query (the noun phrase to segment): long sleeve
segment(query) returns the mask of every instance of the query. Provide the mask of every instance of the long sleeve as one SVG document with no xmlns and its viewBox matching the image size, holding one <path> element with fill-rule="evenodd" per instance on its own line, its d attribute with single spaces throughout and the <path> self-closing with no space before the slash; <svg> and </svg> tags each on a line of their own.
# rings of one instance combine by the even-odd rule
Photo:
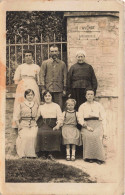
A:
<svg viewBox="0 0 125 195">
<path fill-rule="evenodd" d="M 41 115 L 40 105 L 37 112 L 36 121 Z"/>
<path fill-rule="evenodd" d="M 95 92 L 96 92 L 97 88 L 97 81 L 93 67 L 91 65 L 91 80 L 92 86 Z"/>
<path fill-rule="evenodd" d="M 78 123 L 79 123 L 82 127 L 84 123 L 84 109 L 82 104 L 79 108 L 77 116 Z"/>
<path fill-rule="evenodd" d="M 66 113 L 65 110 L 62 114 L 62 122 L 63 120 L 62 126 L 64 123 Z"/>
<path fill-rule="evenodd" d="M 40 85 L 40 67 L 38 65 L 36 74 L 37 84 Z"/>
<path fill-rule="evenodd" d="M 57 105 L 56 111 L 57 113 L 57 125 L 58 123 L 61 127 L 63 123 L 63 116 L 60 106 Z"/>
<path fill-rule="evenodd" d="M 69 70 L 68 74 L 68 78 L 67 85 L 69 93 L 70 93 L 72 86 L 72 78 L 73 70 L 72 66 Z"/>
<path fill-rule="evenodd" d="M 40 83 L 42 87 L 42 89 L 45 89 L 45 83 L 46 69 L 46 61 L 44 61 L 41 66 L 40 71 Z"/>
<path fill-rule="evenodd" d="M 19 65 L 16 70 L 14 76 L 14 80 L 15 84 L 19 84 L 18 83 L 21 79 L 21 72 L 20 65 Z"/>
<path fill-rule="evenodd" d="M 63 71 L 64 77 L 64 86 L 66 89 L 67 83 L 67 68 L 65 62 L 64 65 L 64 71 L 63 69 L 64 73 Z"/>
</svg>

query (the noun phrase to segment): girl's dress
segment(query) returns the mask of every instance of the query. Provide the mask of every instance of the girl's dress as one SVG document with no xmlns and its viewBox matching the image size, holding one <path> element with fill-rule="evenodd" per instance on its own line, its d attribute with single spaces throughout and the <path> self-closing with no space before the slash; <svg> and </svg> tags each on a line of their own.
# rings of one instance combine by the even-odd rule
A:
<svg viewBox="0 0 125 195">
<path fill-rule="evenodd" d="M 81 145 L 81 139 L 80 132 L 77 128 L 76 126 L 77 124 L 77 112 L 75 111 L 72 112 L 68 111 L 64 111 L 63 114 L 64 121 L 63 125 L 62 130 L 63 143 L 64 145 L 69 144 Z"/>
<path fill-rule="evenodd" d="M 17 106 L 25 100 L 24 96 L 24 92 L 28 89 L 32 89 L 33 90 L 35 94 L 34 101 L 37 102 L 38 106 L 40 103 L 40 96 L 38 84 L 39 84 L 39 77 L 40 67 L 38 65 L 34 64 L 29 65 L 25 63 L 23 64 L 18 66 L 15 73 L 14 78 L 15 83 L 19 84 L 18 85 L 16 91 L 15 97 L 14 108 L 13 115 L 15 115 L 16 110 Z M 17 127 L 13 118 L 12 127 L 15 128 Z"/>
<path fill-rule="evenodd" d="M 29 102 L 24 102 L 17 106 L 14 118 L 15 122 L 17 120 L 21 123 L 19 124 L 21 128 L 21 129 L 18 130 L 18 136 L 16 142 L 16 147 L 17 153 L 19 157 L 36 157 L 35 150 L 36 144 L 36 140 L 38 128 L 36 122 L 35 117 L 37 116 L 38 108 L 38 104 L 35 102 L 34 101 L 30 107 L 28 103 Z"/>
<path fill-rule="evenodd" d="M 41 105 L 39 107 L 38 116 L 42 116 L 38 119 L 37 123 L 39 128 L 38 127 L 37 141 L 36 152 L 45 151 L 60 151 L 61 139 L 61 129 L 53 131 L 53 127 L 55 127 L 57 123 L 61 125 L 63 120 L 62 116 L 62 112 L 59 105 L 55 103 L 51 102 L 52 103 Z"/>
<path fill-rule="evenodd" d="M 105 160 L 105 157 L 102 139 L 103 137 L 103 131 L 105 131 L 106 124 L 105 120 L 106 118 L 104 109 L 101 104 L 95 101 L 92 103 L 84 102 L 79 108 L 78 119 L 79 123 L 83 126 L 83 125 L 86 120 L 87 126 L 88 126 L 94 129 L 94 131 L 92 132 L 88 131 L 86 128 L 82 128 L 81 131 L 83 143 L 83 159 L 97 159 L 103 161 Z"/>
</svg>

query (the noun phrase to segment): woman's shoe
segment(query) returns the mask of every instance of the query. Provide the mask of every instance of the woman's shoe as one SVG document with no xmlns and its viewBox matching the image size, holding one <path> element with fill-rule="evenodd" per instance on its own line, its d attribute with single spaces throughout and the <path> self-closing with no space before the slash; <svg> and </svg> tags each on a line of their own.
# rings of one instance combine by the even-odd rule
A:
<svg viewBox="0 0 125 195">
<path fill-rule="evenodd" d="M 72 154 L 71 161 L 75 161 L 75 156 L 73 155 Z"/>
<path fill-rule="evenodd" d="M 95 160 L 89 159 L 84 159 L 85 162 L 93 163 L 94 161 Z"/>
<path fill-rule="evenodd" d="M 40 157 L 42 160 L 46 160 L 48 158 L 44 155 Z"/>
<path fill-rule="evenodd" d="M 53 161 L 55 161 L 55 159 L 52 154 L 49 154 L 48 156 L 48 160 L 49 159 Z"/>
<path fill-rule="evenodd" d="M 91 163 L 95 162 L 92 160 L 87 161 L 90 163 Z"/>
<path fill-rule="evenodd" d="M 22 159 L 27 159 L 27 157 L 23 156 Z"/>
<path fill-rule="evenodd" d="M 70 161 L 70 155 L 66 155 L 66 160 L 69 161 Z"/>
<path fill-rule="evenodd" d="M 105 161 L 98 160 L 96 160 L 96 163 L 100 165 L 105 163 L 103 162 Z"/>
</svg>

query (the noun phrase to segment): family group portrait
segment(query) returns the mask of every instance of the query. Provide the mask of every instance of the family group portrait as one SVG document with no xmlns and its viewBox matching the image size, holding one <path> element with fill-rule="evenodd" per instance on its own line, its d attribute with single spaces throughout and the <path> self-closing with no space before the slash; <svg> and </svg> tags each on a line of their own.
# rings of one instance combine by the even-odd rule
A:
<svg viewBox="0 0 125 195">
<path fill-rule="evenodd" d="M 93 183 L 117 183 L 119 170 L 118 161 L 118 139 L 119 135 L 118 118 L 118 103 L 119 99 L 118 84 L 119 48 L 119 11 L 6 11 L 6 96 L 5 119 L 5 183 Z"/>
</svg>

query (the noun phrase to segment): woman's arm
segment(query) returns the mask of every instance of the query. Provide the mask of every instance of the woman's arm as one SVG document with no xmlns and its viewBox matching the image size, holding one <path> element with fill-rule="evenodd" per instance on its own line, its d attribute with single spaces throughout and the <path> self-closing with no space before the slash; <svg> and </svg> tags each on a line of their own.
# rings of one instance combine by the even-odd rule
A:
<svg viewBox="0 0 125 195">
<path fill-rule="evenodd" d="M 18 130 L 21 130 L 22 128 L 19 122 L 19 120 L 16 120 L 15 122 L 18 128 Z"/>
<path fill-rule="evenodd" d="M 57 105 L 56 111 L 57 119 L 57 123 L 56 121 L 57 125 L 53 128 L 53 130 L 57 130 L 60 129 L 60 128 L 63 124 L 63 115 L 61 109 L 59 105 Z"/>
<path fill-rule="evenodd" d="M 62 114 L 62 122 L 61 126 L 63 126 L 65 118 L 66 113 L 65 110 Z"/>
<path fill-rule="evenodd" d="M 16 124 L 19 130 L 20 123 L 19 122 L 21 117 L 20 113 L 21 115 L 21 105 L 20 104 L 16 107 L 15 111 L 13 115 L 13 119 Z"/>
<path fill-rule="evenodd" d="M 39 76 L 40 72 L 40 68 L 37 64 L 37 66 L 36 79 L 37 84 L 40 85 L 40 74 Z"/>
<path fill-rule="evenodd" d="M 14 76 L 14 83 L 17 85 L 21 79 L 21 70 L 20 66 L 22 65 L 19 65 L 16 70 Z"/>
<path fill-rule="evenodd" d="M 84 117 L 84 107 L 85 106 L 81 105 L 78 110 L 77 119 L 79 124 L 82 126 L 85 124 Z"/>
<path fill-rule="evenodd" d="M 85 128 L 89 131 L 93 131 L 93 128 L 92 128 L 88 126 L 87 125 L 85 120 L 84 122 L 84 107 L 82 104 L 79 108 L 78 113 L 76 113 L 77 118 L 78 122 L 81 126 Z"/>
<path fill-rule="evenodd" d="M 40 106 L 39 106 L 36 117 L 35 118 L 36 122 L 38 120 L 41 115 L 41 113 Z"/>
</svg>

